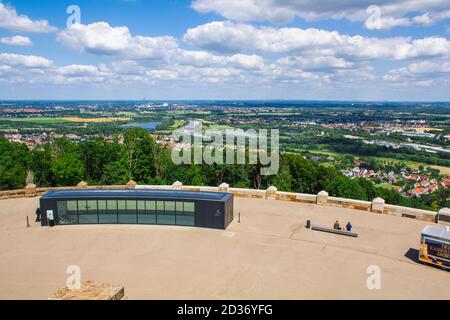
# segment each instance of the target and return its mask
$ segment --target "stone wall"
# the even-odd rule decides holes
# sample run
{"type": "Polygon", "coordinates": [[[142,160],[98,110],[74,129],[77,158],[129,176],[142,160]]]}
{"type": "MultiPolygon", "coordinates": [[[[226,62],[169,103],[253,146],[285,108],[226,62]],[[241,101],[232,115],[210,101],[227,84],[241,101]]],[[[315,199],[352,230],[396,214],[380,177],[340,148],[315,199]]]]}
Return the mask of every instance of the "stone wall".
{"type": "Polygon", "coordinates": [[[224,183],[218,187],[196,186],[185,186],[180,182],[176,182],[170,186],[144,185],[138,185],[135,181],[130,181],[127,185],[107,186],[90,186],[85,182],[81,182],[77,187],[45,188],[39,188],[31,184],[20,190],[0,191],[0,199],[11,199],[33,197],[41,196],[51,190],[112,189],[120,189],[124,188],[133,189],[154,189],[195,191],[218,192],[228,192],[233,193],[235,197],[297,202],[300,203],[346,208],[368,212],[375,214],[383,214],[432,222],[450,225],[450,213],[448,208],[442,209],[439,214],[435,212],[391,205],[385,204],[384,200],[380,198],[375,199],[371,202],[333,197],[330,197],[326,191],[322,191],[316,195],[286,192],[279,191],[274,186],[266,190],[260,190],[236,188],[230,188],[228,184],[224,183]]]}

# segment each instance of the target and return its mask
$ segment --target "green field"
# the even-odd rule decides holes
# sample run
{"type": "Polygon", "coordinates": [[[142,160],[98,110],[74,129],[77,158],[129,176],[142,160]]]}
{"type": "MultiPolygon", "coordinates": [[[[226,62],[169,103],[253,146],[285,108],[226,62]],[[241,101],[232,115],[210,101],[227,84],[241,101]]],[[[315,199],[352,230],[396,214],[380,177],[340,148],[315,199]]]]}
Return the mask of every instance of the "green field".
{"type": "Polygon", "coordinates": [[[185,120],[175,120],[173,126],[172,124],[171,129],[178,129],[185,126],[187,123],[187,121],[185,120]]]}

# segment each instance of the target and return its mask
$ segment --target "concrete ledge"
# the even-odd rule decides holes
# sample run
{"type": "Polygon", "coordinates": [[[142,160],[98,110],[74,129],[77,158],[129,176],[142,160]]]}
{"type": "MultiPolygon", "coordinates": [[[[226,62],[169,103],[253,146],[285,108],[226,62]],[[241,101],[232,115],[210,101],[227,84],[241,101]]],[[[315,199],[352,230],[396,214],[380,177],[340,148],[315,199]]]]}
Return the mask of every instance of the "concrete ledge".
{"type": "Polygon", "coordinates": [[[297,195],[296,193],[288,192],[282,192],[278,191],[276,194],[276,200],[287,201],[296,201],[297,199],[297,195]]]}
{"type": "Polygon", "coordinates": [[[433,222],[437,222],[437,217],[438,213],[436,212],[428,211],[419,209],[402,207],[398,206],[390,205],[385,205],[385,211],[388,214],[396,216],[426,221],[433,222]]]}
{"type": "Polygon", "coordinates": [[[308,194],[297,193],[296,196],[296,202],[312,204],[316,204],[317,202],[317,197],[316,195],[308,194]]]}
{"type": "Polygon", "coordinates": [[[230,187],[229,192],[234,194],[234,196],[244,198],[254,198],[265,199],[266,197],[266,191],[264,190],[240,189],[242,188],[231,188],[230,187]]]}
{"type": "Polygon", "coordinates": [[[349,208],[357,210],[366,211],[371,211],[372,203],[367,201],[349,199],[332,197],[328,197],[327,205],[345,208],[349,208]]]}
{"type": "Polygon", "coordinates": [[[173,189],[172,186],[165,186],[147,185],[138,185],[137,184],[136,189],[147,190],[153,190],[158,189],[167,190],[171,190],[173,189]]]}

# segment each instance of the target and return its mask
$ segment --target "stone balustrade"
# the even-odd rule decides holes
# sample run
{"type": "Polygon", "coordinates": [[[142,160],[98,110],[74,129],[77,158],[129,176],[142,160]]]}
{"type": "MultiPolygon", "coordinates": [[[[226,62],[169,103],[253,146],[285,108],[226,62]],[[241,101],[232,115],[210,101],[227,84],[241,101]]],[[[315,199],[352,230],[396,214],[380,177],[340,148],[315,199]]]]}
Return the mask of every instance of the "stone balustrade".
{"type": "Polygon", "coordinates": [[[242,198],[246,198],[263,199],[275,201],[287,201],[325,206],[332,206],[370,212],[378,214],[386,214],[400,217],[416,219],[431,222],[435,222],[450,226],[450,210],[447,208],[442,209],[439,213],[430,211],[385,204],[385,200],[376,197],[372,202],[334,197],[330,197],[326,191],[321,191],[317,195],[278,191],[276,187],[272,186],[266,190],[260,190],[237,188],[231,188],[227,183],[222,183],[219,187],[197,186],[184,186],[179,180],[170,186],[150,185],[138,185],[135,181],[130,181],[126,185],[106,186],[90,186],[85,182],[81,182],[75,187],[39,188],[32,184],[27,185],[25,189],[5,191],[0,191],[0,199],[8,199],[25,198],[41,196],[51,190],[58,190],[99,189],[117,189],[121,188],[149,190],[161,189],[164,190],[179,190],[194,191],[217,192],[228,192],[233,193],[235,197],[242,198]]]}

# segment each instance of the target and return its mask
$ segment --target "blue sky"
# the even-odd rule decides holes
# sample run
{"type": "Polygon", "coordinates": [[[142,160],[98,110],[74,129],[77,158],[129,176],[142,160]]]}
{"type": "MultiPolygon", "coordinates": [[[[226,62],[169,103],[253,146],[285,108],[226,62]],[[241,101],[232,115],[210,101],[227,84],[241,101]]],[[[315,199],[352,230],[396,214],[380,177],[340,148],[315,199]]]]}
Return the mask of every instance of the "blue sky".
{"type": "Polygon", "coordinates": [[[0,99],[302,99],[331,100],[450,100],[450,2],[446,0],[423,1],[403,0],[359,1],[267,0],[129,0],[62,1],[0,0],[0,99]],[[81,21],[68,26],[66,8],[75,4],[81,9],[81,21]]]}

